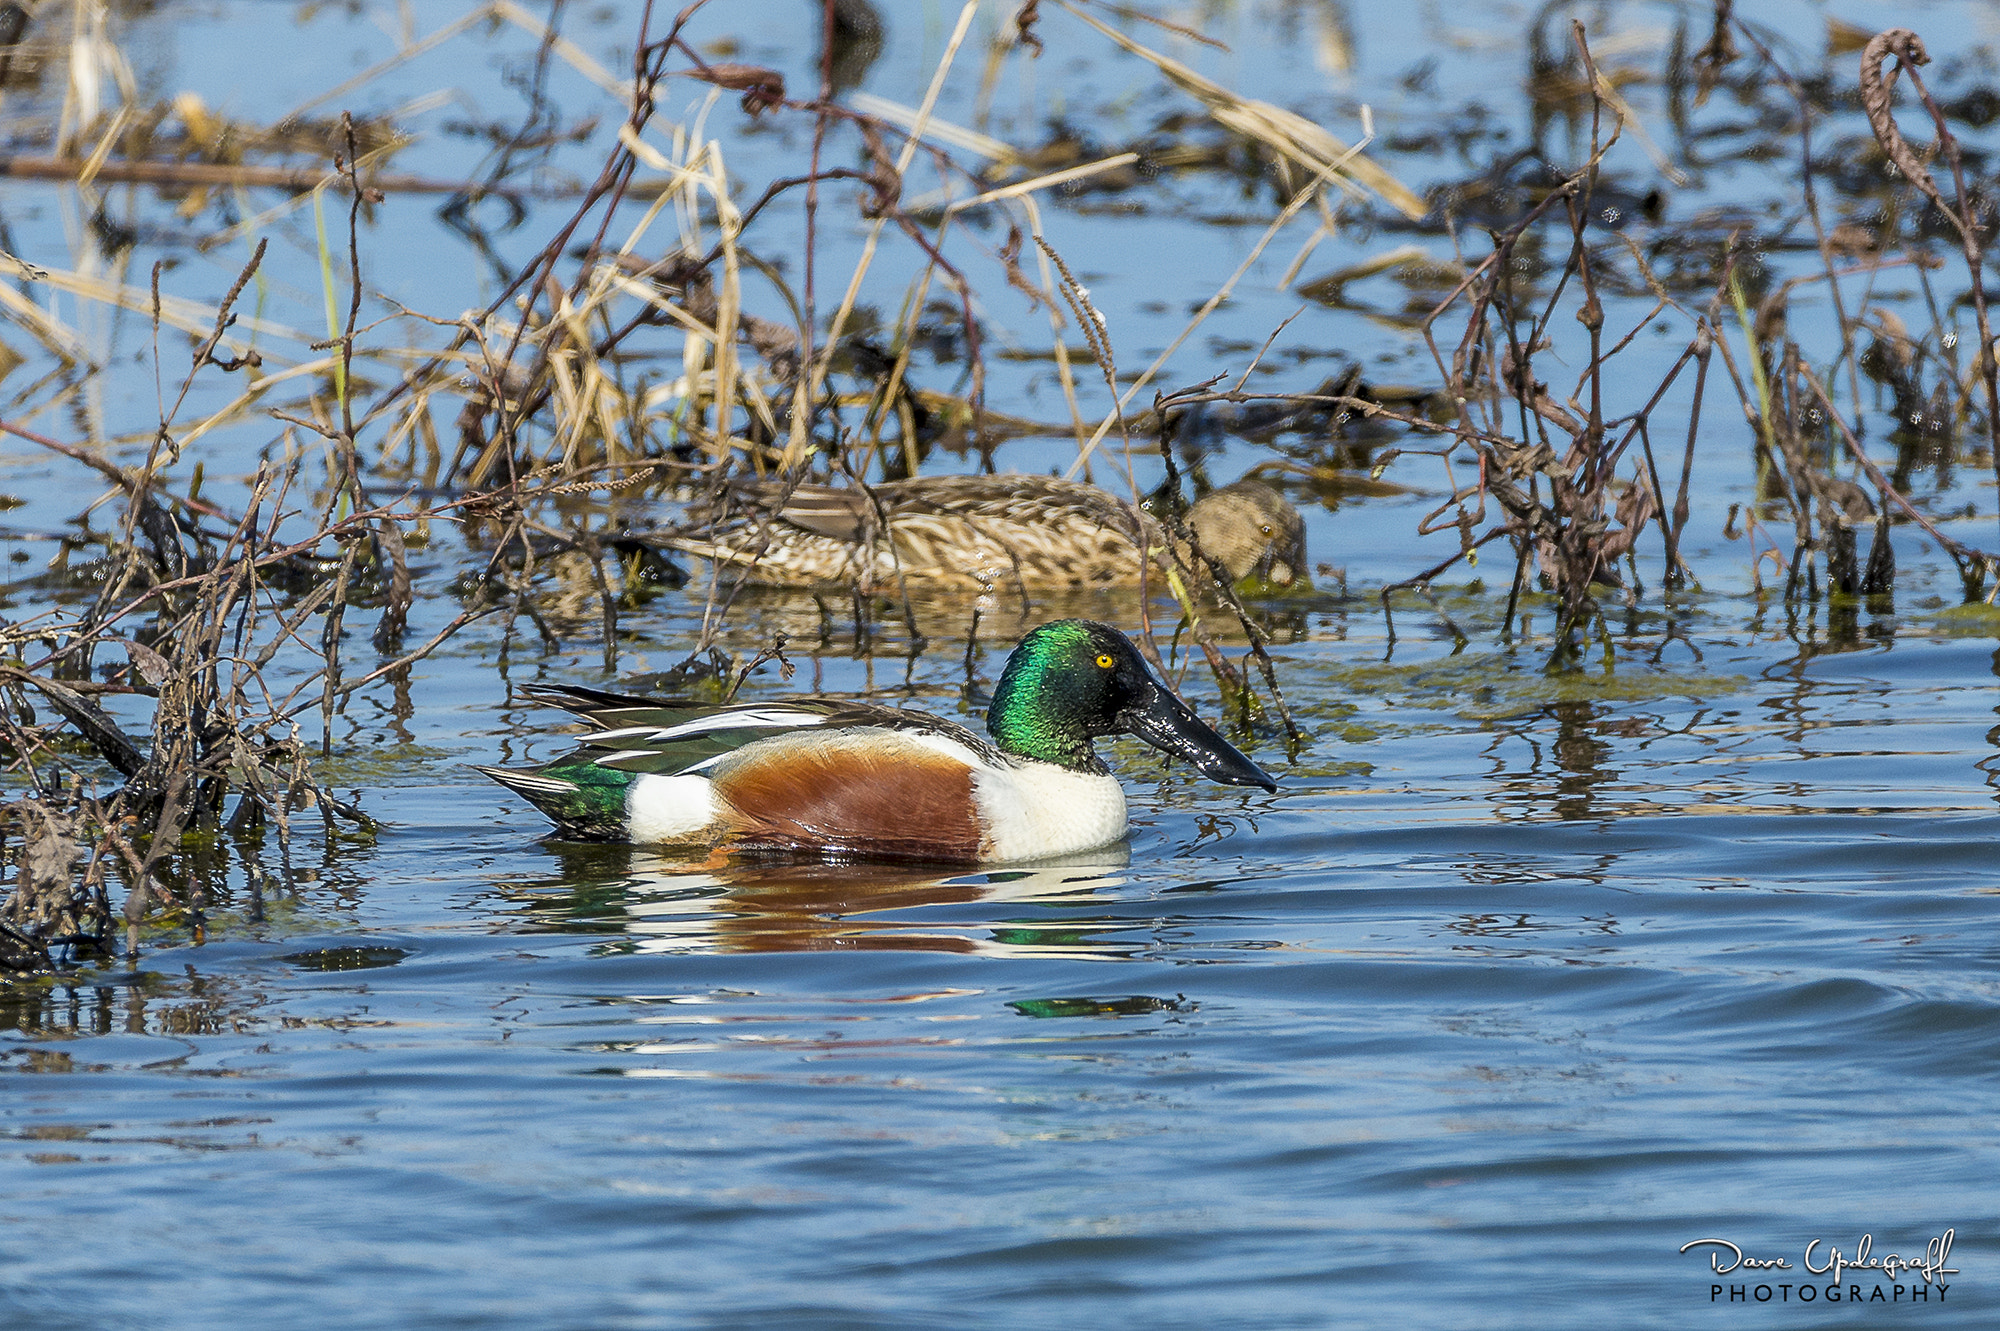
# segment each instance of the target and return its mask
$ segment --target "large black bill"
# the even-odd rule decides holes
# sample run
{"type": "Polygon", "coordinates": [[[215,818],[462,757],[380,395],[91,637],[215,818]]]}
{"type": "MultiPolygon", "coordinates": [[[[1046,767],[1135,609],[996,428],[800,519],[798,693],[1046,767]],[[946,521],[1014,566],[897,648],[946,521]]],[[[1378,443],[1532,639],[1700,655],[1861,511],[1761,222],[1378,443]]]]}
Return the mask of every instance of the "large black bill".
{"type": "Polygon", "coordinates": [[[1122,728],[1157,748],[1186,760],[1212,779],[1229,784],[1259,786],[1268,791],[1277,791],[1277,783],[1259,766],[1201,720],[1168,690],[1152,685],[1150,701],[1133,705],[1121,716],[1122,728]]]}

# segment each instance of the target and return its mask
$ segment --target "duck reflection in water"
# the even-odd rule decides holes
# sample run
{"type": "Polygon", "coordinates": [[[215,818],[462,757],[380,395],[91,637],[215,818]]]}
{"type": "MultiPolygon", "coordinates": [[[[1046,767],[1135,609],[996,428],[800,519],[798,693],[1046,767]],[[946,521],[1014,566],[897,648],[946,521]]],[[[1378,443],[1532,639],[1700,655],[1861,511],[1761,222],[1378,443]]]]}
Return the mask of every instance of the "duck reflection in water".
{"type": "Polygon", "coordinates": [[[606,951],[672,953],[910,950],[994,956],[1126,960],[1151,942],[1131,933],[1136,922],[1088,908],[1108,905],[1107,891],[1123,884],[1130,856],[1122,844],[1070,858],[986,869],[865,863],[825,863],[739,858],[717,869],[614,845],[550,847],[564,862],[560,877],[505,886],[537,926],[562,931],[618,932],[606,951]]]}

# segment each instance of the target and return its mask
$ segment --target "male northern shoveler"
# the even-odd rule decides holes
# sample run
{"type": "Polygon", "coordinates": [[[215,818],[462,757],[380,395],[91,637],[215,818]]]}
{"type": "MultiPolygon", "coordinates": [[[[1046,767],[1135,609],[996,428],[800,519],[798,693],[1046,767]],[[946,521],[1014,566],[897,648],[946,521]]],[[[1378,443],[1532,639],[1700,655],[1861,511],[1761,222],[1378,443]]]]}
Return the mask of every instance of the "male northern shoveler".
{"type": "MultiPolygon", "coordinates": [[[[894,587],[898,576],[927,588],[961,590],[1078,588],[1135,584],[1141,575],[1131,508],[1095,486],[1030,474],[926,477],[862,487],[740,485],[693,513],[687,525],[646,540],[731,566],[752,584],[799,587],[894,587]]],[[[1188,509],[1187,523],[1204,554],[1220,562],[1233,582],[1254,576],[1282,588],[1306,577],[1303,519],[1281,493],[1260,481],[1246,478],[1209,494],[1188,509]]],[[[1140,519],[1147,548],[1164,552],[1166,539],[1150,515],[1140,519]]]]}
{"type": "Polygon", "coordinates": [[[568,838],[962,863],[1019,861],[1063,855],[1116,842],[1127,830],[1122,787],[1092,749],[1094,738],[1131,733],[1222,782],[1277,789],[1267,773],[1200,720],[1150,672],[1126,637],[1105,625],[1066,619],[1039,627],[1023,638],[1004,668],[986,719],[991,741],[959,724],[910,710],[825,698],[719,706],[644,699],[570,686],[532,690],[530,697],[569,709],[603,728],[584,737],[579,749],[533,769],[479,769],[536,805],[568,838]]]}

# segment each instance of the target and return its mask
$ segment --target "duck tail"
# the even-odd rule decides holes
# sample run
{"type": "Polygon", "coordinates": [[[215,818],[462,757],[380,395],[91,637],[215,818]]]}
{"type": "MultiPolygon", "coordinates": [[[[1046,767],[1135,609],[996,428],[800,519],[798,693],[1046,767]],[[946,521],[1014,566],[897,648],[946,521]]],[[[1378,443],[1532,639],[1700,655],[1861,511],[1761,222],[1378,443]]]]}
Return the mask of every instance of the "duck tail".
{"type": "Polygon", "coordinates": [[[627,839],[626,789],[635,778],[633,774],[593,766],[565,776],[544,768],[519,770],[475,765],[475,769],[526,799],[556,824],[558,837],[589,841],[622,841],[627,839]],[[576,780],[573,775],[587,773],[591,780],[576,780]]]}

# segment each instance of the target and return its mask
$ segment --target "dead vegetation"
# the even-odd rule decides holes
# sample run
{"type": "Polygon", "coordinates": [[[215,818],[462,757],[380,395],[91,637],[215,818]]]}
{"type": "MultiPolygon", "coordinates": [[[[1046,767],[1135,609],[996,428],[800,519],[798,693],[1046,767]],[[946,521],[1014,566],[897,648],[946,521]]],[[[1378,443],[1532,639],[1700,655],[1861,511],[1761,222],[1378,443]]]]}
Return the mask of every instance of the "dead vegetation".
{"type": "MultiPolygon", "coordinates": [[[[1541,133],[1567,125],[1576,151],[1563,169],[1541,142],[1423,200],[1358,147],[1304,117],[1222,86],[1146,43],[1190,35],[1090,4],[1023,5],[986,59],[1029,61],[1056,42],[1102,41],[1144,62],[1187,107],[1147,139],[1098,146],[1058,126],[1043,145],[1007,145],[935,114],[941,88],[964,72],[976,6],[959,9],[930,82],[902,103],[849,89],[882,43],[866,0],[825,0],[817,88],[712,54],[720,7],[643,13],[622,76],[600,69],[549,22],[501,0],[424,37],[344,89],[492,23],[533,33],[522,124],[484,127],[489,169],[452,182],[390,170],[408,139],[393,123],[329,115],[336,88],[265,127],[226,124],[197,102],[93,104],[77,89],[46,154],[14,158],[14,172],[171,189],[191,217],[224,190],[299,190],[203,238],[212,253],[290,215],[313,216],[329,319],[322,335],[262,317],[262,243],[214,306],[177,298],[161,265],[144,282],[17,260],[30,283],[144,315],[163,385],[158,425],[136,466],[111,461],[105,438],[64,438],[95,365],[85,339],[6,287],[6,315],[63,370],[12,406],[1,430],[60,455],[104,490],[45,578],[37,614],[0,626],[0,742],[18,793],[0,812],[17,876],[0,920],[0,971],[50,968],[135,949],[149,927],[201,933],[218,905],[257,919],[268,891],[288,891],[301,817],[323,838],[369,834],[369,819],[318,777],[343,709],[363,695],[406,717],[410,667],[480,620],[501,642],[587,638],[618,671],[622,618],[680,574],[628,538],[644,510],[675,499],[723,513],[732,484],[865,486],[943,467],[987,469],[1024,432],[1073,437],[1072,475],[1130,475],[1133,458],[1159,457],[1167,483],[1153,500],[1180,625],[1142,639],[1163,670],[1208,664],[1240,724],[1300,744],[1267,648],[1270,617],[1194,567],[1206,557],[1178,514],[1206,481],[1197,433],[1218,431],[1266,444],[1271,474],[1444,474],[1447,496],[1421,522],[1456,548],[1381,594],[1417,590],[1496,549],[1512,555],[1504,629],[1566,668],[1611,636],[1601,606],[1692,586],[1690,486],[1698,452],[1742,450],[1757,480],[1730,528],[1786,599],[1883,606],[1895,592],[1894,530],[1915,523],[1955,561],[1970,598],[1995,582],[1995,558],[1945,534],[1912,489],[1915,473],[2000,432],[1982,272],[1991,219],[1939,103],[1917,77],[1923,45],[1901,29],[1869,40],[1853,78],[1887,174],[1842,185],[1845,215],[1869,202],[1875,221],[1823,217],[1813,126],[1836,113],[1825,86],[1797,81],[1724,3],[1698,49],[1684,30],[1664,75],[1671,125],[1650,134],[1627,98],[1642,74],[1598,66],[1580,23],[1537,32],[1531,87],[1541,133]],[[1162,392],[1168,364],[1280,237],[1304,230],[1284,282],[1355,215],[1448,242],[1449,260],[1405,243],[1299,288],[1330,305],[1387,272],[1405,281],[1434,378],[1414,387],[1369,382],[1356,365],[1303,392],[1257,393],[1243,376],[1162,392]],[[1048,199],[1141,189],[1165,173],[1235,171],[1270,207],[1270,224],[1223,285],[1202,297],[1168,348],[1136,372],[1044,222],[1048,199]],[[1802,193],[1784,226],[1714,214],[1635,233],[1689,165],[1716,164],[1690,117],[1717,88],[1780,116],[1796,137],[1802,193]],[[370,214],[391,194],[446,194],[443,217],[492,259],[492,298],[459,316],[408,311],[370,294],[370,214]],[[1040,425],[987,400],[988,301],[1011,291],[1048,322],[1049,362],[1068,421],[1040,425]],[[746,182],[708,118],[722,105],[807,145],[795,173],[746,182]],[[1947,244],[1965,271],[1965,294],[1930,299],[1931,326],[1915,332],[1873,292],[1889,270],[1941,282],[1947,244]],[[586,139],[597,118],[618,129],[594,176],[563,184],[530,169],[552,144],[586,139]],[[261,432],[263,462],[246,478],[204,485],[209,442],[261,432]],[[564,123],[541,87],[558,63],[603,89],[604,104],[564,123]],[[1832,303],[1840,349],[1792,335],[1792,300],[1808,288],[1832,303]],[[503,265],[481,218],[495,205],[542,241],[528,260],[503,265]],[[915,276],[892,309],[870,303],[870,270],[890,245],[915,276]],[[1897,459],[1879,466],[1856,434],[1871,391],[1893,421],[1897,459]],[[1891,97],[1897,71],[1909,73],[1936,142],[1912,148],[1891,97]],[[1625,372],[1641,334],[1675,340],[1670,369],[1648,380],[1625,372]],[[831,217],[862,234],[854,266],[835,273],[822,260],[831,217]],[[424,594],[456,598],[450,619],[411,643],[411,606],[424,594]],[[1761,256],[1786,247],[1817,253],[1821,271],[1777,281],[1761,256]],[[1615,174],[1611,153],[1633,139],[1666,185],[1615,174]],[[1744,415],[1741,436],[1707,395],[1726,381],[1744,415]],[[236,863],[238,874],[194,872],[191,845],[236,863]],[[1554,631],[1527,632],[1528,600],[1554,607],[1554,631]]],[[[734,689],[751,666],[718,648],[739,588],[713,567],[689,589],[707,610],[678,684],[734,689]]],[[[85,5],[71,35],[72,68],[120,66],[102,11],[85,5]]],[[[902,615],[921,644],[913,610],[859,593],[837,613],[902,615]]]]}
{"type": "MultiPolygon", "coordinates": [[[[1795,98],[1803,198],[1793,226],[1810,225],[1823,271],[1770,286],[1750,244],[1740,231],[1720,236],[1705,293],[1686,271],[1662,272],[1662,257],[1683,258],[1685,246],[1645,248],[1628,236],[1604,237],[1632,208],[1605,198],[1604,157],[1636,120],[1591,55],[1581,22],[1572,25],[1572,112],[1588,118],[1588,154],[1581,166],[1515,198],[1516,221],[1488,228],[1493,246],[1421,320],[1442,387],[1429,400],[1448,407],[1427,420],[1346,390],[1319,399],[1370,419],[1388,418],[1450,440],[1437,452],[1452,478],[1450,498],[1424,518],[1420,531],[1456,531],[1459,549],[1406,581],[1382,589],[1385,614],[1395,591],[1419,589],[1499,540],[1515,554],[1504,631],[1511,634],[1522,592],[1538,587],[1556,598],[1550,665],[1573,665],[1588,637],[1611,643],[1599,606],[1607,592],[1634,606],[1644,589],[1637,548],[1648,524],[1657,527],[1663,559],[1658,580],[1671,591],[1697,578],[1682,553],[1711,361],[1718,351],[1750,431],[1760,503],[1741,508],[1742,535],[1767,542],[1752,568],[1776,564],[1786,600],[1831,597],[1850,624],[1861,600],[1884,609],[1895,585],[1892,526],[1913,522],[1956,563],[1968,600],[1986,594],[2000,565],[1992,554],[1944,534],[1908,493],[1917,444],[2000,430],[1992,353],[1960,367],[1956,326],[1934,301],[1932,330],[1916,337],[1885,307],[1850,316],[1844,294],[1895,268],[1927,275],[1943,263],[1920,232],[1899,253],[1892,224],[1842,238],[1820,218],[1810,126],[1826,113],[1724,4],[1709,42],[1696,57],[1706,87],[1736,66],[1738,78],[1765,80],[1795,98]],[[1866,376],[1890,389],[1901,457],[1893,477],[1869,458],[1827,385],[1866,376]],[[1790,335],[1790,302],[1802,287],[1827,290],[1840,321],[1841,356],[1816,364],[1790,335]],[[1636,392],[1617,360],[1648,327],[1685,339],[1666,375],[1636,392]],[[1686,421],[1679,465],[1651,436],[1663,408],[1686,421]],[[1609,326],[1606,297],[1614,293],[1645,311],[1618,328],[1609,326]],[[1775,521],[1791,527],[1788,553],[1768,531],[1775,521]],[[1560,243],[1566,252],[1559,267],[1539,258],[1560,243]],[[1580,365],[1572,377],[1542,368],[1580,365]]],[[[1869,40],[1859,65],[1860,98],[1893,177],[1911,182],[1962,249],[1967,286],[1979,347],[1992,347],[1983,288],[1983,223],[1947,119],[1915,73],[1926,58],[1916,35],[1899,28],[1869,40]],[[1957,194],[1947,201],[1897,128],[1890,95],[1897,66],[1910,73],[1938,136],[1930,152],[1951,165],[1957,194]]],[[[1453,202],[1492,197],[1483,189],[1458,192],[1453,202]]],[[[1545,75],[1561,63],[1539,46],[1545,75]]]]}

